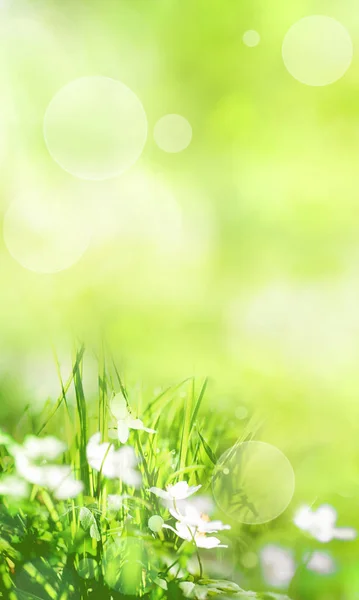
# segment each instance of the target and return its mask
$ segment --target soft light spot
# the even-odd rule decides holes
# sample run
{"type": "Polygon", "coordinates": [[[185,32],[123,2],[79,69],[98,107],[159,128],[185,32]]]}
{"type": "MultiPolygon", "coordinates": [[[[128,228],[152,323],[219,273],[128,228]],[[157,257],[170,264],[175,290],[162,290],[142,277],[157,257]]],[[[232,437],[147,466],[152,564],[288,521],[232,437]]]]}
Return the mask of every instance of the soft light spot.
{"type": "Polygon", "coordinates": [[[254,47],[258,45],[260,41],[260,35],[257,31],[253,30],[247,30],[243,35],[243,42],[246,46],[250,47],[254,47]]]}
{"type": "Polygon", "coordinates": [[[301,83],[311,86],[324,86],[333,83],[342,77],[350,66],[353,55],[352,40],[347,30],[341,23],[330,17],[321,15],[306,16],[294,24],[285,35],[282,47],[282,53],[284,64],[291,75],[301,83]]]}
{"type": "Polygon", "coordinates": [[[235,417],[236,415],[237,419],[242,420],[248,417],[248,410],[245,406],[241,405],[235,409],[235,417]]]}
{"type": "Polygon", "coordinates": [[[328,553],[319,551],[314,551],[309,557],[307,556],[305,557],[307,570],[308,569],[323,575],[328,575],[334,573],[336,570],[336,565],[332,557],[328,553]]]}
{"type": "Polygon", "coordinates": [[[170,153],[175,153],[183,151],[184,149],[188,147],[192,139],[192,128],[190,124],[183,116],[176,114],[168,114],[159,119],[156,124],[154,130],[154,137],[156,144],[164,151],[170,153]]]}
{"type": "Polygon", "coordinates": [[[120,175],[135,163],[141,154],[147,138],[147,119],[143,106],[135,93],[120,81],[100,76],[79,78],[69,83],[59,90],[49,104],[44,117],[44,136],[47,147],[53,159],[66,171],[79,178],[91,180],[102,180],[120,175]]]}
{"type": "Polygon", "coordinates": [[[260,524],[268,522],[276,518],[283,513],[292,499],[295,487],[295,478],[292,466],[286,456],[277,448],[270,444],[258,441],[243,442],[236,448],[231,448],[225,452],[219,460],[213,479],[213,491],[215,499],[220,509],[228,515],[242,523],[253,524],[260,524]]]}
{"type": "Polygon", "coordinates": [[[161,530],[164,523],[164,521],[161,516],[157,515],[154,515],[149,519],[148,524],[149,528],[155,533],[157,533],[161,530]]]}
{"type": "Polygon", "coordinates": [[[15,260],[26,269],[39,273],[55,273],[71,267],[82,257],[90,242],[90,232],[84,224],[80,215],[66,199],[59,196],[53,196],[50,190],[48,196],[36,190],[18,198],[10,205],[5,215],[3,229],[4,240],[8,250],[15,260]]]}
{"type": "Polygon", "coordinates": [[[261,550],[260,556],[263,578],[267,585],[282,589],[282,588],[286,589],[290,583],[295,573],[296,566],[292,551],[273,544],[269,544],[261,550]]]}
{"type": "Polygon", "coordinates": [[[171,190],[160,175],[155,175],[145,170],[134,169],[119,179],[115,186],[111,183],[110,189],[102,195],[98,199],[92,207],[90,217],[94,233],[94,243],[99,244],[107,243],[114,240],[125,247],[131,247],[131,256],[135,255],[141,248],[153,249],[158,252],[168,254],[170,249],[177,250],[182,238],[182,213],[179,205],[171,190]]]}

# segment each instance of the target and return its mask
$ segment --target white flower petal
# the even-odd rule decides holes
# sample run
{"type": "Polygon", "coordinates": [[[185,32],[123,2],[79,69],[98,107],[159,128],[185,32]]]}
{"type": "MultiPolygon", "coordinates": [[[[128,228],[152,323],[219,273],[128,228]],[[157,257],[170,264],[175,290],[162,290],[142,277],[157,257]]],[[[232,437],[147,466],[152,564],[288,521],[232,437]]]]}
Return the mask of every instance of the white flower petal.
{"type": "Polygon", "coordinates": [[[313,522],[313,513],[310,507],[306,505],[299,508],[295,514],[294,518],[294,522],[296,526],[304,531],[309,531],[310,528],[313,522]]]}
{"type": "Polygon", "coordinates": [[[128,485],[136,487],[140,486],[142,479],[141,474],[134,468],[137,466],[138,460],[134,451],[132,447],[127,446],[117,451],[114,456],[114,462],[117,475],[122,481],[128,485]]]}
{"type": "Polygon", "coordinates": [[[90,466],[97,471],[102,470],[105,475],[105,471],[111,471],[111,457],[114,451],[113,445],[107,442],[101,444],[101,434],[102,433],[98,432],[91,437],[87,445],[86,453],[87,455],[87,460],[90,466]]]}
{"type": "Polygon", "coordinates": [[[198,526],[198,531],[202,533],[215,533],[219,531],[227,530],[231,530],[231,526],[223,524],[220,520],[210,521],[206,521],[202,519],[201,523],[198,526]]]}
{"type": "Polygon", "coordinates": [[[219,539],[215,537],[199,536],[195,536],[195,540],[197,547],[201,548],[212,549],[218,547],[227,547],[226,545],[222,545],[219,539]]]}
{"type": "Polygon", "coordinates": [[[317,524],[327,529],[332,529],[335,525],[337,517],[337,512],[332,506],[328,505],[321,505],[317,510],[315,514],[315,519],[317,524]]]}
{"type": "Polygon", "coordinates": [[[82,481],[75,480],[72,476],[63,480],[58,487],[54,490],[54,496],[59,500],[63,500],[73,498],[79,495],[83,490],[84,486],[82,481]]]}
{"type": "Polygon", "coordinates": [[[178,536],[185,540],[189,541],[193,541],[195,537],[196,529],[192,527],[180,522],[176,522],[176,532],[178,536]]]}
{"type": "Polygon", "coordinates": [[[126,400],[122,394],[123,393],[119,393],[115,395],[110,404],[110,408],[112,413],[117,420],[125,420],[129,415],[129,413],[126,400]]]}
{"type": "MultiPolygon", "coordinates": [[[[171,526],[167,524],[163,524],[163,526],[161,526],[165,529],[168,529],[172,531],[177,535],[179,535],[178,531],[171,526]]],[[[179,537],[181,537],[180,535],[179,537]]]]}
{"type": "Polygon", "coordinates": [[[171,508],[169,510],[172,516],[178,521],[188,526],[195,527],[199,533],[214,533],[223,530],[227,530],[231,528],[229,525],[225,525],[219,520],[214,521],[210,521],[204,518],[193,505],[187,504],[185,507],[185,514],[181,514],[177,509],[171,508]]]}
{"type": "Polygon", "coordinates": [[[330,555],[326,553],[318,551],[315,551],[310,557],[306,565],[309,570],[322,574],[326,575],[334,573],[336,570],[336,565],[334,561],[330,555]]]}
{"type": "Polygon", "coordinates": [[[279,588],[287,588],[295,574],[296,566],[292,552],[288,549],[282,548],[273,544],[269,544],[261,550],[260,557],[261,566],[264,580],[268,585],[279,588]]]}
{"type": "Polygon", "coordinates": [[[156,433],[156,431],[150,428],[145,427],[141,419],[130,419],[127,423],[129,428],[131,429],[144,431],[148,433],[156,433]]]}
{"type": "Polygon", "coordinates": [[[155,487],[152,487],[147,490],[154,494],[158,497],[168,500],[170,497],[168,492],[159,488],[155,487]]]}
{"type": "Polygon", "coordinates": [[[15,476],[10,475],[3,477],[0,481],[0,495],[5,495],[9,497],[21,498],[28,496],[29,491],[29,487],[26,481],[15,476]]]}
{"type": "Polygon", "coordinates": [[[120,442],[124,444],[128,441],[130,431],[126,420],[118,420],[117,426],[118,430],[118,438],[120,442]]]}
{"type": "Polygon", "coordinates": [[[29,460],[38,460],[42,458],[49,460],[54,460],[67,449],[65,444],[53,436],[49,436],[42,438],[38,438],[35,436],[28,436],[25,440],[23,446],[23,450],[29,460]]]}
{"type": "Polygon", "coordinates": [[[177,482],[176,484],[168,486],[168,491],[171,497],[177,500],[182,500],[187,498],[193,494],[199,489],[200,489],[201,485],[197,486],[189,486],[187,482],[183,481],[181,482],[177,482]]]}
{"type": "Polygon", "coordinates": [[[62,485],[65,481],[65,480],[71,476],[71,467],[66,465],[50,465],[37,468],[41,471],[41,474],[42,481],[41,485],[50,489],[54,491],[62,485]]]}
{"type": "Polygon", "coordinates": [[[122,495],[113,494],[109,494],[107,498],[108,504],[108,508],[111,510],[117,511],[121,509],[123,505],[124,501],[124,496],[122,495]]]}
{"type": "Polygon", "coordinates": [[[145,427],[141,419],[134,419],[130,418],[127,422],[128,426],[130,429],[139,430],[145,430],[145,427]]]}
{"type": "Polygon", "coordinates": [[[342,527],[344,528],[337,528],[333,529],[333,535],[336,539],[345,540],[352,540],[356,539],[357,535],[357,533],[355,529],[347,527],[342,527]]]}

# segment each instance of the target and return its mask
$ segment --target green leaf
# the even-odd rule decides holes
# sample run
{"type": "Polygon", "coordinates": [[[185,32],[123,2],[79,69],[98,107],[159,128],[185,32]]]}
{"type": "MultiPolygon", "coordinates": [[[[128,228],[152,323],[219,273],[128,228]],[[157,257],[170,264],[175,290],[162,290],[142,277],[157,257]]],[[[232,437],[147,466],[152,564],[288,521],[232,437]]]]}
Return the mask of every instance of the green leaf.
{"type": "Polygon", "coordinates": [[[215,466],[217,463],[217,458],[215,454],[210,447],[203,437],[199,431],[198,433],[204,449],[208,457],[215,466]]]}
{"type": "Polygon", "coordinates": [[[90,534],[91,538],[97,540],[95,541],[100,541],[101,537],[100,534],[96,521],[94,521],[90,528],[90,534]]]}
{"type": "Polygon", "coordinates": [[[94,519],[93,515],[89,509],[85,507],[82,507],[80,511],[80,516],[79,514],[80,521],[82,528],[86,531],[88,531],[93,523],[94,519]]]}
{"type": "Polygon", "coordinates": [[[80,522],[82,527],[85,531],[89,531],[91,538],[97,540],[95,541],[100,541],[101,537],[96,520],[92,512],[86,507],[82,507],[80,510],[80,522]]]}
{"type": "Polygon", "coordinates": [[[205,393],[208,382],[208,378],[206,378],[203,384],[199,395],[194,409],[191,421],[191,431],[197,418],[198,413],[205,393]]]}

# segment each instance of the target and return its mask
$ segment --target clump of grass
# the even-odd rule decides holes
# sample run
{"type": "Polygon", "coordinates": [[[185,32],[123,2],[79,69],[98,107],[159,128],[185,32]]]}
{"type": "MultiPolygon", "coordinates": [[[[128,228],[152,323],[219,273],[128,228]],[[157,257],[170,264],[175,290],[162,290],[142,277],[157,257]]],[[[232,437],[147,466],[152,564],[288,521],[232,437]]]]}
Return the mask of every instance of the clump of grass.
{"type": "MultiPolygon", "coordinates": [[[[6,432],[0,432],[0,491],[3,501],[0,511],[0,596],[10,600],[27,599],[65,600],[95,598],[108,599],[146,597],[155,600],[166,599],[225,597],[252,598],[253,594],[242,590],[237,584],[225,579],[213,578],[211,572],[206,572],[206,552],[218,552],[219,539],[215,542],[219,524],[211,532],[199,510],[196,524],[185,519],[186,507],[196,495],[192,492],[201,486],[200,495],[210,495],[210,484],[227,424],[219,422],[217,414],[201,411],[208,380],[198,382],[191,378],[162,391],[144,403],[138,390],[127,387],[115,365],[102,358],[99,362],[97,398],[87,401],[83,382],[84,347],[76,353],[69,379],[63,381],[59,370],[60,396],[47,414],[38,416],[35,431],[27,431],[24,439],[16,439],[6,432]],[[121,433],[129,438],[124,445],[112,438],[121,433]],[[64,448],[56,448],[55,436],[64,442],[64,448]],[[114,415],[115,401],[119,402],[120,414],[114,415]],[[54,456],[44,456],[44,447],[54,456]],[[70,391],[74,392],[75,403],[69,397],[70,391]]],[[[261,598],[275,596],[257,594],[261,598]]]]}

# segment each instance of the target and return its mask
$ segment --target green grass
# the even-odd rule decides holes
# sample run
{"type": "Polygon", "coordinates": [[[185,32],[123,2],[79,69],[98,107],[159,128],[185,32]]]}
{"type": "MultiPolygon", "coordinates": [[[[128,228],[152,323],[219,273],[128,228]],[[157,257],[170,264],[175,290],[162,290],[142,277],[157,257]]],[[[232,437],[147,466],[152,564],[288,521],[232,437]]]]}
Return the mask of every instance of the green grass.
{"type": "MultiPolygon", "coordinates": [[[[210,496],[212,478],[218,458],[226,448],[238,440],[238,428],[222,414],[205,407],[205,394],[210,385],[207,379],[200,381],[191,378],[169,387],[153,396],[133,385],[127,385],[113,361],[104,352],[98,361],[98,392],[91,398],[86,397],[83,372],[85,351],[82,346],[75,354],[72,370],[66,381],[62,380],[56,356],[60,393],[57,400],[42,413],[33,416],[33,430],[29,431],[27,421],[16,432],[16,443],[21,443],[27,435],[34,433],[41,437],[53,435],[66,442],[67,448],[63,456],[63,463],[71,465],[77,479],[81,479],[84,485],[83,492],[72,500],[56,500],[52,492],[34,484],[27,499],[15,500],[4,495],[0,515],[0,590],[4,598],[63,600],[95,598],[108,599],[139,597],[176,599],[184,597],[180,583],[191,584],[191,597],[224,596],[248,597],[235,583],[219,581],[228,577],[213,578],[207,557],[217,560],[216,552],[196,548],[194,543],[183,541],[167,528],[154,532],[147,525],[151,516],[160,515],[167,524],[173,522],[167,509],[148,488],[155,486],[164,489],[169,484],[184,480],[191,485],[202,485],[203,492],[210,496]],[[107,441],[111,422],[110,402],[116,393],[121,393],[134,414],[142,418],[147,426],[156,429],[157,433],[152,435],[142,431],[131,431],[128,443],[134,448],[139,461],[138,468],[142,476],[142,484],[137,490],[118,479],[108,479],[101,470],[97,472],[89,467],[86,455],[87,440],[97,431],[101,432],[103,441],[107,441]],[[122,504],[113,511],[108,504],[108,494],[123,495],[122,504]]],[[[246,537],[233,522],[233,530],[225,535],[232,545],[227,560],[236,559],[232,573],[238,581],[238,559],[247,548],[246,537]]],[[[1,473],[6,476],[14,471],[11,447],[4,436],[0,452],[1,473]]],[[[247,422],[240,434],[240,439],[247,439],[251,425],[247,422]]],[[[225,515],[218,514],[225,521],[225,515]]]]}

